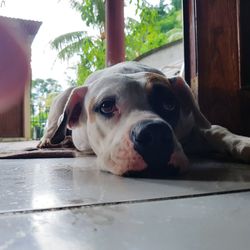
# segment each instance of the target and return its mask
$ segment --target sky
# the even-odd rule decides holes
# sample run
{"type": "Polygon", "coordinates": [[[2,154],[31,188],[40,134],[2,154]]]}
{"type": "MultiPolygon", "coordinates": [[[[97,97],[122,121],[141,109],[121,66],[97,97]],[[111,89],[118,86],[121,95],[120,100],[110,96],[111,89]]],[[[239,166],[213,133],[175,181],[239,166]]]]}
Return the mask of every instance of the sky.
{"type": "MultiPolygon", "coordinates": [[[[80,14],[71,8],[68,0],[0,0],[0,15],[5,16],[33,20],[43,22],[32,44],[32,56],[31,60],[32,74],[32,79],[40,78],[44,79],[51,78],[57,80],[64,88],[68,87],[67,82],[68,77],[75,78],[75,72],[69,69],[75,64],[75,61],[63,62],[57,58],[57,52],[50,47],[50,41],[60,35],[70,32],[83,30],[87,30],[87,29],[80,17],[80,14]]],[[[151,0],[151,2],[156,4],[160,0],[151,0]]],[[[125,11],[125,15],[129,15],[125,11]]],[[[127,7],[127,12],[129,12],[127,7]]]]}

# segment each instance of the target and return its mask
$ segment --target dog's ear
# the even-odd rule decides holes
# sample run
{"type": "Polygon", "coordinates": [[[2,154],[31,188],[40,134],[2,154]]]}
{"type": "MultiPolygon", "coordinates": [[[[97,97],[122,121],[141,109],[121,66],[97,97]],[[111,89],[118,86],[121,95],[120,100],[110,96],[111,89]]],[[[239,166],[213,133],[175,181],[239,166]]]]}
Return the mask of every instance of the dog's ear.
{"type": "Polygon", "coordinates": [[[70,95],[69,96],[64,108],[64,110],[58,120],[58,126],[56,131],[51,139],[51,143],[54,144],[58,144],[62,141],[63,141],[66,135],[67,128],[71,129],[78,126],[80,122],[79,119],[84,107],[83,102],[84,104],[84,98],[87,92],[88,88],[84,86],[85,87],[80,87],[73,89],[70,95]]]}
{"type": "Polygon", "coordinates": [[[211,124],[209,122],[201,112],[192,92],[190,88],[183,78],[178,76],[179,77],[168,78],[169,81],[172,89],[181,104],[183,112],[187,113],[191,113],[189,112],[192,111],[197,125],[201,128],[210,128],[211,124]]]}

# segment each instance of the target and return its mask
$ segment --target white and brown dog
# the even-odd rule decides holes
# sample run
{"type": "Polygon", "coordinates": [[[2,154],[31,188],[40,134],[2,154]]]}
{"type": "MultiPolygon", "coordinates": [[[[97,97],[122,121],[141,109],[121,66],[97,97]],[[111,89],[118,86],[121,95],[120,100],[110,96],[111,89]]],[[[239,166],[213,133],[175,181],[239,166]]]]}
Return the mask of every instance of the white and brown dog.
{"type": "Polygon", "coordinates": [[[197,153],[218,152],[229,156],[236,160],[250,162],[250,139],[233,134],[223,127],[210,124],[200,111],[189,87],[182,78],[178,77],[169,79],[159,70],[134,62],[125,62],[96,72],[89,76],[84,86],[76,88],[70,88],[58,96],[52,104],[48,120],[48,127],[38,147],[51,147],[64,145],[68,138],[66,134],[68,129],[72,130],[72,138],[74,146],[80,151],[93,150],[97,157],[99,167],[116,175],[137,176],[149,176],[166,172],[185,171],[189,165],[186,153],[197,153]]]}

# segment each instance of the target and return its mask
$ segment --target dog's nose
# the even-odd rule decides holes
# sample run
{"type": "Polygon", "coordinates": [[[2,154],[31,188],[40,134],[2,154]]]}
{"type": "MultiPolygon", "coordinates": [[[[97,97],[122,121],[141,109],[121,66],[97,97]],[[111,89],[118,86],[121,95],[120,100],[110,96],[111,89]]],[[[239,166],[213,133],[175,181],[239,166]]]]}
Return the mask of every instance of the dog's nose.
{"type": "Polygon", "coordinates": [[[130,135],[131,140],[134,144],[134,148],[143,158],[146,163],[147,163],[148,167],[159,168],[166,166],[168,162],[173,151],[174,145],[172,132],[168,125],[164,122],[159,120],[145,120],[136,124],[132,129],[130,135]]]}

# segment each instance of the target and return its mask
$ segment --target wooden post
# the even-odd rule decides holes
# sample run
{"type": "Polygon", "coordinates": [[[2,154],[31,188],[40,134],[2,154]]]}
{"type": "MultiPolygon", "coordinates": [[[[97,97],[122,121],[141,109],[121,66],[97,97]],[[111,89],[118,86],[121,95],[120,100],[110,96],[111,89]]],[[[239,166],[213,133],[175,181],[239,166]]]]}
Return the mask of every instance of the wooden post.
{"type": "Polygon", "coordinates": [[[106,52],[106,66],[109,66],[120,62],[125,61],[125,45],[124,22],[124,0],[106,0],[106,37],[107,41],[106,52]]]}

